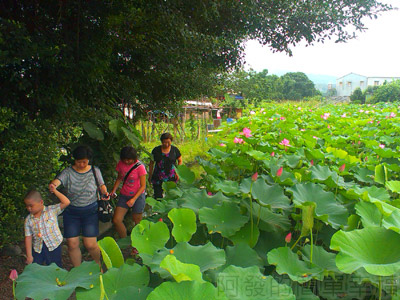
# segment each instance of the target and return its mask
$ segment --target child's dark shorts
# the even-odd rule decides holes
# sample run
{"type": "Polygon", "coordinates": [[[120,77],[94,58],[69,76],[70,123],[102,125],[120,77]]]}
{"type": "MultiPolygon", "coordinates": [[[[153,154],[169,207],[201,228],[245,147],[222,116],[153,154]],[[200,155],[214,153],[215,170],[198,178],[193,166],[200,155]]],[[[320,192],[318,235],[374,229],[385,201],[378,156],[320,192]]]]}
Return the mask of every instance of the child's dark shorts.
{"type": "Polygon", "coordinates": [[[64,237],[67,238],[77,237],[81,235],[84,237],[97,237],[99,233],[98,207],[97,202],[96,202],[84,207],[69,206],[65,209],[63,214],[64,230],[64,237]]]}
{"type": "MultiPolygon", "coordinates": [[[[132,208],[132,212],[138,214],[143,213],[145,205],[145,195],[144,193],[140,195],[135,202],[132,208]]],[[[130,208],[127,204],[126,202],[130,200],[133,197],[120,194],[118,198],[117,207],[120,207],[128,209],[130,208]]]]}
{"type": "Polygon", "coordinates": [[[62,244],[60,244],[57,248],[52,251],[50,251],[47,247],[43,241],[42,248],[42,249],[41,253],[36,253],[34,249],[32,249],[33,263],[36,263],[42,265],[49,265],[52,263],[54,263],[61,268],[62,268],[62,244]]]}

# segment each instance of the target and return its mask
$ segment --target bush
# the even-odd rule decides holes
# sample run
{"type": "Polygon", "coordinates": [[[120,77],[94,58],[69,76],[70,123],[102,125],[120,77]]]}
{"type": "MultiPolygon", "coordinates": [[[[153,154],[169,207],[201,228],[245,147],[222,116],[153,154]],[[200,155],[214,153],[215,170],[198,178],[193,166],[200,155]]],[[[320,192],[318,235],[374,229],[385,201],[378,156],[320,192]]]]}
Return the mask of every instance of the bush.
{"type": "Polygon", "coordinates": [[[400,101],[400,80],[397,80],[390,83],[388,83],[378,87],[374,92],[374,101],[377,102],[391,102],[400,101]]]}
{"type": "Polygon", "coordinates": [[[363,93],[360,88],[356,88],[353,92],[350,97],[350,99],[353,103],[357,103],[364,104],[365,102],[365,95],[363,93]]]}
{"type": "Polygon", "coordinates": [[[2,171],[0,177],[0,248],[5,244],[11,242],[17,242],[22,240],[24,232],[23,226],[24,218],[27,214],[23,200],[24,195],[28,189],[35,188],[39,190],[44,198],[46,203],[50,202],[47,187],[49,181],[55,177],[54,170],[59,170],[61,166],[58,160],[60,153],[57,141],[62,137],[48,121],[31,120],[25,115],[18,115],[9,109],[1,108],[0,113],[0,168],[2,171]]]}

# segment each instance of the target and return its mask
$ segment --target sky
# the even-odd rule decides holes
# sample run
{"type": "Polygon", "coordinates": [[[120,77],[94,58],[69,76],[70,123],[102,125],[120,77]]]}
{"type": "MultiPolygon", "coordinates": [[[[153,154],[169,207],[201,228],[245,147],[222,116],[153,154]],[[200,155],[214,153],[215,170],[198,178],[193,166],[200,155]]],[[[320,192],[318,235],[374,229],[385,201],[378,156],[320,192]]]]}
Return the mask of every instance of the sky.
{"type": "MultiPolygon", "coordinates": [[[[384,12],[376,19],[364,19],[364,24],[368,29],[363,32],[356,32],[357,38],[351,40],[346,43],[335,43],[332,41],[327,41],[323,43],[316,43],[312,46],[307,47],[300,45],[292,47],[293,56],[291,57],[284,53],[274,53],[267,47],[263,47],[256,41],[251,41],[247,42],[245,53],[246,68],[247,70],[251,68],[258,72],[268,68],[269,74],[273,74],[282,75],[283,72],[301,72],[309,74],[320,74],[340,77],[352,72],[358,74],[372,77],[375,76],[383,77],[390,76],[400,77],[400,35],[398,31],[400,28],[400,9],[395,11],[384,12]]],[[[390,4],[394,7],[400,7],[400,0],[387,0],[381,2],[390,4]]]]}

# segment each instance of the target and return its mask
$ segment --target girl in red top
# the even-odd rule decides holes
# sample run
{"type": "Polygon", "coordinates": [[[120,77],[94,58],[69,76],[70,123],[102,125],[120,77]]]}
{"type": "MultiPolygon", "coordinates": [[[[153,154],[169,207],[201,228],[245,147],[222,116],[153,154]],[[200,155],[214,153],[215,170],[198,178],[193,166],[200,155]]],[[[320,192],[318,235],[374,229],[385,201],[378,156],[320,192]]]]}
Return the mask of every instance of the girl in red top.
{"type": "Polygon", "coordinates": [[[142,215],[145,205],[146,170],[143,164],[139,161],[138,161],[136,149],[130,146],[122,148],[120,155],[120,160],[117,165],[116,168],[118,175],[111,193],[111,195],[114,195],[121,182],[123,183],[113,218],[113,223],[120,237],[123,238],[127,236],[127,230],[123,222],[125,216],[129,209],[132,208],[133,218],[135,225],[139,223],[142,219],[142,215]]]}

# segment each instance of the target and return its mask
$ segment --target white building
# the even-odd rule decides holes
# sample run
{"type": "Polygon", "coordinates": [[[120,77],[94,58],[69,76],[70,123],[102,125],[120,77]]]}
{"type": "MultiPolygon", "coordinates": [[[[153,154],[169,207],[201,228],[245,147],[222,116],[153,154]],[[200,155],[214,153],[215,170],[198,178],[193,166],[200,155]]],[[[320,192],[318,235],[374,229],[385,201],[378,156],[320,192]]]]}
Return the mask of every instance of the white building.
{"type": "Polygon", "coordinates": [[[381,85],[385,82],[389,82],[400,79],[400,77],[369,77],[353,73],[351,73],[336,79],[336,84],[337,96],[350,96],[355,89],[359,88],[363,91],[369,86],[377,86],[381,85]]]}

